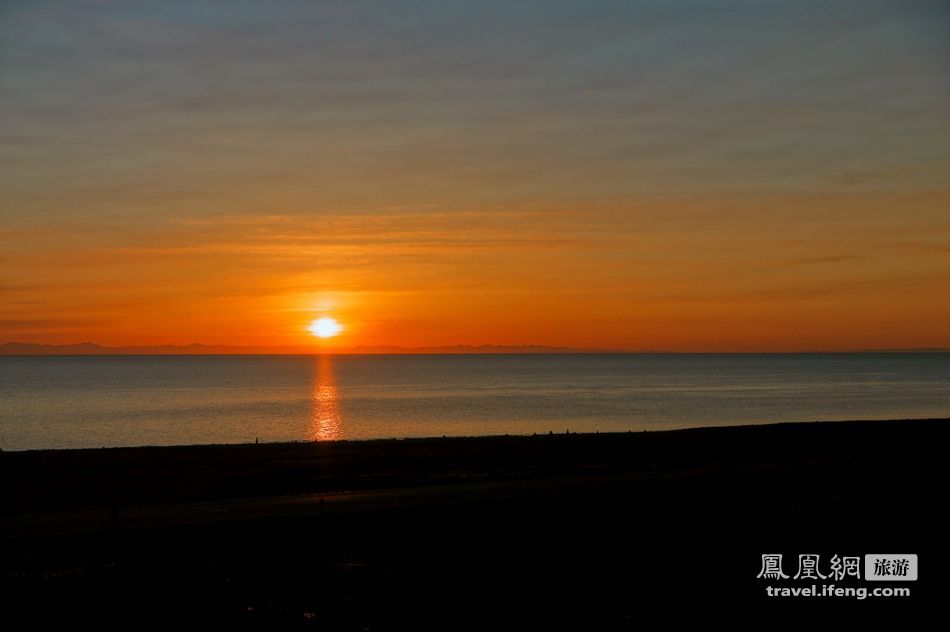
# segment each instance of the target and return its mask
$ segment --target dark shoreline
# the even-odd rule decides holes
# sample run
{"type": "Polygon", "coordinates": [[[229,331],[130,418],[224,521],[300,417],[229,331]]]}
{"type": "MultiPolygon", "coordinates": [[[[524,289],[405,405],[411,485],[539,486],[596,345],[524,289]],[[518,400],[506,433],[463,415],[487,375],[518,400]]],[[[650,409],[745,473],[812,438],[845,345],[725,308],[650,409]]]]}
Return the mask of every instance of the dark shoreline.
{"type": "Polygon", "coordinates": [[[927,419],[795,422],[650,431],[404,438],[312,442],[308,441],[0,451],[3,477],[14,484],[5,488],[2,515],[87,508],[197,502],[304,494],[324,494],[513,479],[534,480],[553,476],[590,475],[604,472],[634,474],[683,466],[698,467],[748,464],[777,465],[782,457],[807,462],[824,457],[840,461],[895,448],[895,440],[916,451],[931,449],[950,433],[950,419],[927,419]],[[768,452],[756,454],[767,443],[768,452]]]}
{"type": "Polygon", "coordinates": [[[687,603],[706,607],[815,608],[818,604],[768,601],[757,575],[761,553],[784,552],[791,566],[799,553],[851,555],[880,552],[917,553],[928,571],[908,599],[833,603],[865,612],[937,603],[947,583],[935,570],[946,568],[944,503],[950,483],[950,419],[795,423],[650,432],[34,451],[0,453],[3,593],[9,602],[0,617],[53,617],[53,602],[72,620],[141,616],[229,623],[319,623],[325,629],[387,629],[484,626],[505,611],[512,627],[625,629],[635,612],[687,603]]]}

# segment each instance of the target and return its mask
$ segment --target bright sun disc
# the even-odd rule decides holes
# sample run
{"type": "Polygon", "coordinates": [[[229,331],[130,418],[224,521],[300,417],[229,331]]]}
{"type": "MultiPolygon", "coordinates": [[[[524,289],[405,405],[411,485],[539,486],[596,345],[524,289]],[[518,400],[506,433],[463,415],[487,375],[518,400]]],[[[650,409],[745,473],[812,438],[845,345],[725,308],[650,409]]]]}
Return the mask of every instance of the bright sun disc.
{"type": "Polygon", "coordinates": [[[329,338],[338,334],[343,328],[335,319],[327,317],[323,317],[313,321],[308,328],[311,333],[316,336],[322,338],[329,338]]]}

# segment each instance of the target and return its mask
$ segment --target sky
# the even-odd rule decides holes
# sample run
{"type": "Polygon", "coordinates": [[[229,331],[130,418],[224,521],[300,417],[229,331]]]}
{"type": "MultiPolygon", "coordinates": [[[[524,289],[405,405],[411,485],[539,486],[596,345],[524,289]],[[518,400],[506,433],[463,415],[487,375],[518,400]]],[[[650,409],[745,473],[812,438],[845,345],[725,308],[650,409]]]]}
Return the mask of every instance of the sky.
{"type": "Polygon", "coordinates": [[[314,344],[306,326],[316,317],[334,317],[345,327],[335,345],[544,345],[685,351],[778,351],[950,347],[950,7],[944,1],[534,1],[322,2],[35,0],[0,4],[0,341],[120,345],[207,344],[278,346],[314,344]]]}

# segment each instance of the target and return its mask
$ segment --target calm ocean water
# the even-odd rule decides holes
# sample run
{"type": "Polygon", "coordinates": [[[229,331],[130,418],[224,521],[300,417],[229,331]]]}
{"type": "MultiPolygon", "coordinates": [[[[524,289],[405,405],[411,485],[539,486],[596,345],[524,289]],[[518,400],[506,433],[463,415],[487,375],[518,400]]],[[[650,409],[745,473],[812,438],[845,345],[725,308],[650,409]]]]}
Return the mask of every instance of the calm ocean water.
{"type": "Polygon", "coordinates": [[[425,436],[645,430],[788,421],[934,417],[950,417],[950,354],[811,354],[803,355],[618,355],[295,356],[103,357],[0,357],[0,449],[52,448],[217,443],[290,440],[316,440],[425,436]]]}

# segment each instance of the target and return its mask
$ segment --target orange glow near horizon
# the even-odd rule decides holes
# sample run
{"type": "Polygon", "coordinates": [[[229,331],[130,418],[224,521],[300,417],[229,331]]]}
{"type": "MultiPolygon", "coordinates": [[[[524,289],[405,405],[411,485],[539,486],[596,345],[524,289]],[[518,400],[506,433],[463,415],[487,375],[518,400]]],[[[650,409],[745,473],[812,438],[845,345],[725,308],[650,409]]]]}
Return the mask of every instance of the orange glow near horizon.
{"type": "Polygon", "coordinates": [[[938,234],[949,222],[933,209],[950,207],[950,194],[892,196],[733,197],[710,203],[689,199],[624,206],[591,207],[582,212],[564,208],[445,213],[423,211],[378,213],[371,230],[363,217],[340,216],[329,222],[280,215],[171,223],[137,235],[120,226],[108,230],[67,227],[36,230],[29,241],[8,241],[6,268],[18,282],[1,288],[8,299],[0,306],[1,341],[71,344],[86,341],[112,346],[200,344],[328,351],[358,347],[419,347],[465,345],[542,345],[641,350],[696,351],[787,351],[950,346],[945,324],[950,315],[949,272],[946,247],[920,233],[938,234]],[[911,229],[892,208],[930,218],[911,229]],[[314,322],[336,336],[314,338],[314,322]],[[851,224],[846,217],[863,212],[864,224],[851,224]],[[97,247],[98,239],[124,246],[97,247]],[[346,329],[332,327],[329,314],[346,329]]]}

